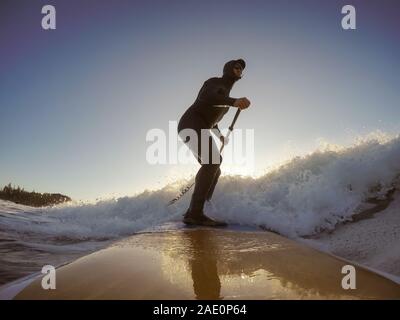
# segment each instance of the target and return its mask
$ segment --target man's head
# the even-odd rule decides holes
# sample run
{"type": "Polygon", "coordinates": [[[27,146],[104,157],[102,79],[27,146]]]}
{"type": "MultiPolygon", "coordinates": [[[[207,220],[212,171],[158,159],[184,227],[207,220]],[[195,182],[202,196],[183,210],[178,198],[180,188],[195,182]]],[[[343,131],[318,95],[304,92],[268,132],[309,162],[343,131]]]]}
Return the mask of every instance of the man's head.
{"type": "Polygon", "coordinates": [[[245,60],[241,59],[237,59],[239,60],[232,60],[228,62],[224,65],[223,72],[223,76],[231,79],[235,81],[241,79],[242,73],[242,72],[246,66],[245,60]]]}

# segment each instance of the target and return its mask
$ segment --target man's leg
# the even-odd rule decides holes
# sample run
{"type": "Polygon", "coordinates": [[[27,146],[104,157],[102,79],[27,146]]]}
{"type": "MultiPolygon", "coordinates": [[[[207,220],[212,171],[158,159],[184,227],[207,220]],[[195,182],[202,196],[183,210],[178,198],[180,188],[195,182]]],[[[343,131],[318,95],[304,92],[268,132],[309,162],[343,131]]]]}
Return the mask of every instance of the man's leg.
{"type": "Polygon", "coordinates": [[[219,167],[216,173],[213,181],[207,195],[206,200],[209,201],[210,201],[212,197],[216,186],[219,178],[221,174],[221,170],[219,167]]]}
{"type": "Polygon", "coordinates": [[[219,164],[203,164],[196,175],[194,193],[193,191],[190,207],[190,212],[197,213],[201,214],[203,210],[205,202],[208,196],[210,189],[213,185],[214,181],[217,180],[216,177],[217,172],[220,171],[219,164]]]}
{"type": "Polygon", "coordinates": [[[206,200],[207,200],[210,189],[215,187],[213,185],[217,174],[220,169],[220,165],[222,158],[218,148],[209,130],[198,133],[200,134],[198,141],[198,156],[197,158],[201,166],[196,176],[195,185],[190,208],[198,211],[202,211],[206,200]]]}
{"type": "Polygon", "coordinates": [[[196,224],[214,226],[225,226],[226,223],[214,220],[206,216],[203,211],[205,202],[212,187],[214,189],[218,179],[217,175],[220,176],[220,165],[222,158],[218,149],[213,139],[211,136],[201,138],[208,138],[208,146],[209,148],[206,153],[204,149],[203,151],[199,143],[199,156],[197,157],[201,165],[201,167],[198,172],[195,179],[195,187],[193,192],[189,209],[185,215],[184,222],[188,224],[196,224]]]}

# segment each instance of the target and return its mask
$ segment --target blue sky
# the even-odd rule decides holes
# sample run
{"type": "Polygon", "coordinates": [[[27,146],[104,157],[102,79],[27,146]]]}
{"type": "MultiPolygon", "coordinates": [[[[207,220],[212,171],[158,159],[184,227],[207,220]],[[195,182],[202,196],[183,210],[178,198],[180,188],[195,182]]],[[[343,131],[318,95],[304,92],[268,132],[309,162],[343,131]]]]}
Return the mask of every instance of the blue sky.
{"type": "MultiPolygon", "coordinates": [[[[316,148],[318,139],[345,145],[351,143],[356,136],[379,130],[392,134],[400,133],[400,86],[399,1],[360,1],[224,1],[50,1],[57,9],[57,30],[45,31],[41,29],[41,9],[48,1],[1,1],[0,12],[0,184],[12,183],[42,192],[60,192],[78,199],[92,199],[103,196],[132,194],[148,188],[160,187],[172,179],[187,176],[187,168],[169,165],[150,166],[144,157],[149,144],[145,139],[147,131],[153,128],[167,129],[169,120],[177,120],[194,100],[201,85],[207,79],[221,74],[223,63],[234,58],[244,58],[247,63],[244,77],[233,87],[232,97],[248,96],[253,105],[241,115],[236,127],[255,129],[256,170],[260,172],[292,154],[303,154],[316,148]],[[357,31],[344,31],[341,27],[341,7],[352,3],[357,9],[357,31]]],[[[231,110],[220,126],[227,126],[235,113],[231,110]]]]}

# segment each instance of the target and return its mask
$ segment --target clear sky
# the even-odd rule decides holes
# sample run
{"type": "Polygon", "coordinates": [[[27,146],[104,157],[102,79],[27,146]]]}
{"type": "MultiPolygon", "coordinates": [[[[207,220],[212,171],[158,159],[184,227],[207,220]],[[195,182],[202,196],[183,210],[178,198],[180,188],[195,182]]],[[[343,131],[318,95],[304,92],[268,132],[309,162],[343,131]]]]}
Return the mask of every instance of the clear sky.
{"type": "MultiPolygon", "coordinates": [[[[350,144],[356,136],[379,130],[393,134],[400,133],[400,40],[400,1],[379,0],[223,1],[124,1],[54,0],[50,1],[22,0],[1,0],[0,5],[0,185],[11,182],[36,191],[65,193],[76,199],[92,199],[103,196],[132,194],[148,188],[160,187],[173,178],[187,176],[185,168],[169,165],[149,165],[146,160],[146,132],[153,128],[168,129],[168,120],[177,120],[195,98],[203,82],[210,77],[221,75],[223,64],[230,59],[243,58],[247,63],[243,79],[236,83],[231,93],[233,97],[248,96],[253,105],[241,115],[236,127],[255,129],[256,168],[259,172],[291,155],[309,152],[316,148],[319,138],[338,144],[350,144]],[[41,7],[46,4],[55,5],[57,12],[57,30],[45,31],[41,28],[41,7]],[[357,9],[357,30],[346,31],[341,28],[341,7],[352,3],[357,9]]],[[[234,115],[233,110],[228,113],[220,127],[227,126],[234,115]]]]}

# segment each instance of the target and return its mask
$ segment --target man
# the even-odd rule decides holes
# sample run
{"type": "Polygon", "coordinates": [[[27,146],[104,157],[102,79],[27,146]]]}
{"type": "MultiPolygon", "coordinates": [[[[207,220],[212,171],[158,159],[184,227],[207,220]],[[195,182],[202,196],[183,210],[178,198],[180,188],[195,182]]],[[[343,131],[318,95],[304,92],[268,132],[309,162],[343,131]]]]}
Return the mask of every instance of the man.
{"type": "Polygon", "coordinates": [[[190,225],[226,226],[225,222],[214,220],[206,216],[203,211],[204,205],[206,200],[210,200],[218,180],[221,173],[220,166],[222,158],[216,145],[212,138],[204,137],[204,130],[209,133],[210,129],[219,136],[222,143],[225,143],[217,124],[229,110],[229,106],[240,108],[242,110],[250,107],[250,101],[245,97],[236,99],[229,96],[231,90],[234,83],[241,78],[242,72],[246,65],[243,59],[229,61],[224,65],[222,78],[213,77],[207,80],[203,85],[195,101],[192,106],[188,108],[181,118],[178,125],[178,133],[194,154],[201,165],[195,179],[195,185],[189,208],[184,216],[183,223],[190,225]],[[197,139],[193,139],[187,133],[189,129],[196,133],[197,139]],[[208,140],[208,151],[204,146],[204,139],[208,140]]]}

